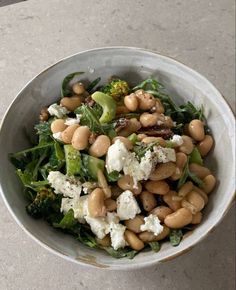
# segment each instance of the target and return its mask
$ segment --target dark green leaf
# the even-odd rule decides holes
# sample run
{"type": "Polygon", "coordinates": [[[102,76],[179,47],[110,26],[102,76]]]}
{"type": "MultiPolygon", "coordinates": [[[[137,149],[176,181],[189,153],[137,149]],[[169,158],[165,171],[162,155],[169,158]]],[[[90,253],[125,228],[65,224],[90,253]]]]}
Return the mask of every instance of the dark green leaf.
{"type": "Polygon", "coordinates": [[[88,126],[90,129],[92,131],[99,134],[104,134],[104,131],[100,123],[95,111],[93,109],[86,105],[82,105],[76,109],[75,112],[76,114],[80,114],[81,115],[80,124],[83,125],[88,126]]]}
{"type": "Polygon", "coordinates": [[[52,123],[53,119],[52,117],[48,122],[40,122],[39,124],[35,125],[34,129],[36,130],[36,133],[39,137],[39,144],[37,145],[44,145],[48,143],[52,142],[51,121],[52,123]]]}
{"type": "Polygon", "coordinates": [[[123,249],[121,248],[117,250],[115,250],[111,247],[104,247],[103,249],[109,253],[112,257],[117,258],[117,259],[126,257],[130,259],[133,259],[134,257],[138,252],[129,248],[127,248],[127,247],[123,249]]]}
{"type": "Polygon", "coordinates": [[[86,105],[82,105],[76,109],[75,112],[76,114],[80,114],[81,115],[80,124],[83,125],[87,126],[91,129],[90,130],[98,134],[105,134],[110,136],[114,136],[114,134],[116,134],[114,129],[115,125],[114,123],[105,124],[101,124],[99,121],[99,112],[98,107],[92,108],[86,105]]]}
{"type": "Polygon", "coordinates": [[[160,246],[159,242],[150,242],[149,244],[151,248],[154,252],[159,252],[160,248],[160,246]]]}
{"type": "Polygon", "coordinates": [[[189,156],[187,160],[187,161],[183,170],[182,176],[181,177],[178,182],[177,188],[179,189],[180,188],[185,184],[187,179],[189,175],[189,156]]]}
{"type": "Polygon", "coordinates": [[[78,76],[84,73],[85,72],[75,72],[73,73],[72,73],[66,76],[62,82],[61,91],[61,96],[62,98],[64,97],[68,97],[73,95],[72,90],[70,86],[70,83],[74,77],[78,76]]]}
{"type": "Polygon", "coordinates": [[[99,77],[93,81],[88,85],[87,90],[90,94],[91,92],[97,85],[101,80],[101,78],[99,77]]]}
{"type": "Polygon", "coordinates": [[[82,243],[87,246],[91,248],[96,248],[98,245],[94,236],[86,231],[82,228],[79,235],[78,235],[77,239],[82,243]]]}
{"type": "Polygon", "coordinates": [[[174,246],[178,246],[180,243],[182,239],[183,235],[182,231],[180,230],[171,230],[169,237],[171,245],[174,246]]]}
{"type": "Polygon", "coordinates": [[[203,181],[199,178],[193,173],[189,170],[189,163],[190,157],[189,155],[186,163],[181,177],[178,182],[177,188],[179,189],[180,188],[184,185],[188,178],[189,179],[190,179],[200,187],[204,186],[203,185],[203,181]]]}
{"type": "Polygon", "coordinates": [[[200,188],[203,187],[203,183],[204,184],[202,180],[199,178],[193,173],[189,171],[188,174],[190,179],[200,187],[200,188]]]}
{"type": "Polygon", "coordinates": [[[74,214],[73,209],[70,209],[64,216],[60,222],[58,223],[54,223],[53,226],[57,228],[66,229],[70,229],[78,223],[78,221],[74,218],[74,214]]]}

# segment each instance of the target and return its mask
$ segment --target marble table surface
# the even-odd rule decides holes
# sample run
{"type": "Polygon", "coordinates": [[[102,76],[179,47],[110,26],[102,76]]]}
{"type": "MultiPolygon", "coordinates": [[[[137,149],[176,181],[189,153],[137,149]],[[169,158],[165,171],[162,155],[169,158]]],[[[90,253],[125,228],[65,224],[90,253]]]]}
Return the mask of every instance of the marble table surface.
{"type": "MultiPolygon", "coordinates": [[[[148,0],[144,1],[106,0],[29,0],[0,8],[0,120],[16,94],[25,83],[44,68],[63,57],[89,48],[119,45],[135,46],[154,50],[178,59],[203,74],[219,88],[231,106],[235,108],[235,90],[234,13],[234,0],[210,0],[148,0]]],[[[231,290],[235,289],[235,209],[234,205],[219,226],[207,238],[188,253],[172,261],[146,269],[126,272],[108,271],[84,268],[64,260],[46,251],[28,237],[13,220],[0,197],[0,290],[67,289],[154,289],[231,290]]]]}

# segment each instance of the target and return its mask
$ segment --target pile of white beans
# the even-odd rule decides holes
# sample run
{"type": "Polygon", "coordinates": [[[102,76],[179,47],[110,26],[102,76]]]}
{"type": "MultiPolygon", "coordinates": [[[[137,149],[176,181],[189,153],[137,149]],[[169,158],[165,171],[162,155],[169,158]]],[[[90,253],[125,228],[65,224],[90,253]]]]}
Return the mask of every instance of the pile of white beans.
{"type": "MultiPolygon", "coordinates": [[[[122,175],[116,184],[109,185],[103,173],[99,171],[98,182],[99,186],[92,191],[89,195],[88,204],[89,212],[92,217],[100,217],[105,216],[107,212],[112,212],[116,210],[116,199],[123,191],[128,190],[132,191],[140,204],[141,202],[143,209],[142,214],[137,215],[132,219],[127,220],[123,223],[126,227],[125,238],[130,247],[136,250],[141,250],[147,242],[164,240],[169,234],[171,229],[180,229],[190,224],[196,225],[200,223],[202,219],[202,211],[208,201],[208,196],[214,188],[216,183],[216,179],[208,168],[194,163],[190,163],[189,170],[203,181],[203,187],[199,188],[190,181],[188,181],[178,190],[171,189],[171,181],[175,181],[180,179],[189,156],[196,145],[203,159],[209,153],[213,145],[213,137],[205,134],[203,121],[195,119],[185,126],[184,133],[182,136],[183,143],[179,146],[175,145],[174,147],[176,154],[176,162],[158,163],[155,169],[151,174],[149,180],[138,182],[138,186],[134,188],[134,182],[131,176],[127,175],[122,175]],[[156,215],[159,219],[164,227],[163,231],[157,236],[152,233],[147,231],[141,232],[140,228],[144,223],[144,217],[150,214],[156,215]],[[161,197],[164,202],[160,205],[157,197],[161,197]]],[[[131,112],[142,111],[140,117],[130,119],[126,127],[121,129],[118,133],[118,136],[112,139],[105,135],[94,135],[88,127],[75,124],[67,126],[64,119],[56,119],[51,124],[51,129],[52,133],[61,132],[61,139],[63,143],[72,145],[76,150],[87,150],[90,155],[99,158],[105,158],[109,147],[112,144],[118,139],[125,145],[128,150],[133,150],[133,143],[127,138],[130,134],[135,133],[142,127],[148,128],[157,124],[166,128],[174,128],[174,123],[170,116],[164,116],[164,108],[160,100],[142,90],[139,90],[123,98],[125,104],[117,107],[117,115],[131,112]]],[[[85,91],[83,84],[77,84],[72,87],[75,95],[71,97],[62,99],[60,104],[65,107],[70,111],[74,111],[83,101],[83,95],[85,91]]],[[[160,146],[164,147],[168,144],[163,138],[141,134],[137,134],[139,141],[146,144],[157,141],[160,146]]],[[[110,238],[108,234],[103,240],[96,239],[103,246],[110,246],[110,238]]]]}

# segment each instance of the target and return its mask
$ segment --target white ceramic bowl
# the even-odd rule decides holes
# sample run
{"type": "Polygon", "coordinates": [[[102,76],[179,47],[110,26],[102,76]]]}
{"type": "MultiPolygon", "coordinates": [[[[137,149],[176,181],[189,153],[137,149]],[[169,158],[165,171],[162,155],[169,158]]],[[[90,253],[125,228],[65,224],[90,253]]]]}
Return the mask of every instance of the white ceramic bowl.
{"type": "Polygon", "coordinates": [[[226,213],[233,199],[235,190],[234,117],[229,107],[218,90],[206,79],[198,73],[184,65],[168,57],[141,49],[125,47],[114,47],[112,48],[104,48],[87,51],[73,55],[60,61],[42,72],[32,80],[22,89],[13,102],[7,112],[2,123],[0,134],[0,181],[3,198],[7,207],[19,225],[37,242],[52,252],[64,258],[79,264],[112,269],[134,269],[162,262],[173,258],[190,249],[201,240],[216,226],[226,213]],[[8,160],[8,153],[24,149],[29,146],[26,136],[32,134],[34,124],[37,122],[40,108],[59,99],[61,82],[64,76],[75,71],[82,71],[86,72],[82,77],[92,80],[101,75],[104,83],[110,75],[117,75],[135,84],[151,75],[159,79],[166,87],[177,103],[189,100],[197,105],[203,104],[208,122],[215,140],[215,147],[208,158],[207,163],[218,179],[217,187],[210,197],[209,203],[204,211],[204,218],[202,223],[190,234],[186,236],[178,247],[173,247],[168,243],[164,244],[160,252],[154,253],[150,251],[139,254],[133,260],[125,259],[115,259],[102,251],[87,248],[71,237],[57,231],[44,222],[35,220],[28,216],[25,210],[26,201],[21,193],[22,187],[16,175],[13,167],[8,160]]]}

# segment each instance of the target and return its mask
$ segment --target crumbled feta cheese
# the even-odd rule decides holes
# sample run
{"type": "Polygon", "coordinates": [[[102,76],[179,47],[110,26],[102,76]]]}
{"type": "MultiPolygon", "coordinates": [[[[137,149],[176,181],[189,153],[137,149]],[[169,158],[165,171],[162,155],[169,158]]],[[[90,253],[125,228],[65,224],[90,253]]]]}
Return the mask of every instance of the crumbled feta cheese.
{"type": "Polygon", "coordinates": [[[153,149],[156,154],[157,160],[157,162],[162,163],[166,163],[171,161],[174,162],[176,161],[176,154],[174,149],[170,148],[164,148],[160,146],[154,146],[153,149]]]}
{"type": "Polygon", "coordinates": [[[92,192],[93,190],[94,189],[100,186],[98,184],[97,182],[84,182],[82,185],[83,190],[84,194],[88,194],[92,192]]]}
{"type": "Polygon", "coordinates": [[[120,248],[124,248],[127,244],[124,237],[124,233],[126,228],[124,225],[112,222],[111,221],[110,227],[110,231],[111,243],[112,247],[116,250],[120,248]]]}
{"type": "Polygon", "coordinates": [[[76,114],[76,118],[67,118],[65,121],[65,125],[71,126],[69,125],[79,124],[80,123],[81,115],[80,114],[76,114]]]}
{"type": "Polygon", "coordinates": [[[65,107],[58,105],[55,103],[53,104],[52,105],[48,107],[48,111],[51,116],[56,116],[58,118],[63,118],[66,114],[70,113],[69,112],[65,107]]]}
{"type": "Polygon", "coordinates": [[[140,164],[136,157],[134,153],[129,153],[129,155],[124,165],[123,170],[126,175],[129,175],[133,177],[134,183],[134,187],[137,187],[137,182],[141,180],[147,180],[149,177],[155,166],[157,162],[157,159],[149,149],[141,159],[140,164]]]}
{"type": "Polygon", "coordinates": [[[129,151],[127,150],[125,146],[120,140],[116,140],[115,143],[110,146],[107,153],[106,162],[106,168],[108,173],[111,173],[112,171],[116,171],[120,172],[123,168],[124,164],[126,160],[129,155],[129,151]]]}
{"type": "Polygon", "coordinates": [[[74,214],[74,218],[78,219],[80,223],[84,223],[85,221],[85,216],[89,215],[88,214],[88,196],[81,196],[79,199],[75,200],[73,207],[74,214]]]}
{"type": "Polygon", "coordinates": [[[71,198],[62,198],[61,203],[61,209],[60,207],[61,212],[65,213],[63,214],[67,213],[70,209],[73,209],[74,205],[74,200],[71,198]]]}
{"type": "Polygon", "coordinates": [[[163,231],[163,227],[160,223],[160,221],[158,217],[152,214],[150,214],[150,215],[144,218],[145,224],[141,225],[140,227],[141,231],[146,231],[154,233],[154,235],[158,235],[163,231]]]}
{"type": "Polygon", "coordinates": [[[59,141],[62,141],[61,134],[61,132],[56,132],[58,133],[53,133],[53,138],[59,141]]]}
{"type": "Polygon", "coordinates": [[[110,231],[110,227],[108,223],[107,222],[105,217],[102,217],[94,218],[87,215],[85,218],[86,222],[90,225],[91,229],[91,230],[99,239],[103,239],[109,232],[110,231]]]}
{"type": "Polygon", "coordinates": [[[60,193],[64,195],[66,197],[79,197],[81,192],[82,187],[80,181],[74,177],[69,177],[65,175],[58,171],[51,171],[48,176],[47,178],[52,187],[53,187],[56,194],[60,193]]]}
{"type": "Polygon", "coordinates": [[[183,144],[183,140],[181,136],[179,135],[173,135],[173,136],[170,141],[172,142],[177,146],[181,146],[183,144]]]}
{"type": "Polygon", "coordinates": [[[119,223],[119,218],[116,212],[108,212],[107,215],[107,221],[109,224],[113,222],[114,223],[119,223]]]}
{"type": "Polygon", "coordinates": [[[117,213],[121,221],[122,220],[126,220],[134,218],[136,215],[137,214],[141,212],[141,211],[137,202],[136,199],[131,191],[127,190],[126,189],[117,199],[117,213]]]}

